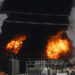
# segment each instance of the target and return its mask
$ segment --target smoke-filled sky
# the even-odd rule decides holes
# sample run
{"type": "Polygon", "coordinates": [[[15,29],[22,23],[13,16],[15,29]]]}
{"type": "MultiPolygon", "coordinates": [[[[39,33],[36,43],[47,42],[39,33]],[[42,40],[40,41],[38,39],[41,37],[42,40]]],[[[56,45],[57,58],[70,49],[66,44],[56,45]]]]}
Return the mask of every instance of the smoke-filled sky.
{"type": "MultiPolygon", "coordinates": [[[[42,48],[46,47],[40,43],[44,43],[42,42],[46,43],[43,41],[46,41],[47,37],[45,36],[49,35],[56,34],[59,30],[64,28],[68,26],[65,26],[64,24],[68,24],[68,18],[69,17],[65,16],[60,17],[62,16],[46,15],[42,15],[34,14],[36,15],[26,14],[21,13],[19,12],[32,13],[39,13],[43,14],[41,13],[46,14],[44,13],[49,14],[56,14],[69,15],[71,9],[72,3],[71,5],[72,1],[70,0],[65,0],[67,1],[63,0],[62,1],[58,0],[50,0],[52,1],[48,0],[47,1],[43,0],[35,0],[37,1],[33,0],[32,1],[30,0],[21,0],[23,1],[19,0],[5,0],[2,6],[1,11],[8,11],[10,12],[6,14],[8,16],[7,20],[9,21],[5,21],[2,27],[1,40],[2,41],[1,44],[3,46],[10,40],[11,40],[11,38],[15,36],[17,34],[24,32],[26,33],[28,37],[23,47],[24,47],[23,49],[26,54],[26,50],[27,51],[31,53],[33,49],[33,54],[37,55],[36,54],[40,55],[39,54],[39,53],[41,50],[45,50],[42,48]],[[41,23],[39,22],[46,23],[57,23],[57,26],[50,26],[46,25],[46,26],[42,24],[43,25],[39,24],[34,24],[22,23],[25,22],[36,22],[41,23]],[[16,12],[14,13],[10,13],[11,12],[16,12]],[[62,24],[64,25],[62,27],[61,24],[62,24]],[[14,23],[12,22],[10,21],[14,21],[14,23]],[[15,13],[18,12],[20,13],[15,13]],[[18,20],[18,24],[17,22],[18,20]],[[28,51],[29,50],[31,51],[28,51]]],[[[1,47],[3,48],[5,47],[3,47],[1,47]]]]}
{"type": "Polygon", "coordinates": [[[7,20],[7,21],[4,22],[2,28],[2,33],[0,35],[0,55],[8,55],[5,50],[5,46],[7,43],[8,42],[17,34],[21,33],[25,33],[27,35],[27,39],[25,40],[22,48],[19,53],[20,56],[25,57],[29,57],[27,56],[31,57],[32,55],[32,57],[37,56],[35,57],[40,56],[38,57],[43,56],[44,56],[45,48],[47,41],[48,37],[52,35],[54,35],[60,31],[62,29],[66,29],[69,23],[68,21],[68,17],[66,16],[64,16],[60,17],[62,16],[46,15],[39,15],[37,14],[33,15],[29,14],[29,15],[21,13],[20,12],[29,13],[35,13],[52,14],[56,14],[69,15],[70,13],[70,12],[72,5],[72,0],[5,0],[0,11],[9,11],[9,13],[5,14],[8,15],[8,19],[7,16],[6,15],[7,20]],[[57,23],[57,25],[49,25],[37,24],[41,22],[44,23],[57,23]],[[39,22],[36,24],[29,24],[27,23],[29,22],[39,22]],[[67,26],[66,26],[63,24],[67,24],[67,26]],[[14,13],[10,13],[12,12],[16,12],[14,13]],[[10,21],[14,21],[14,23],[12,22],[10,21]],[[26,23],[22,23],[24,22],[28,22],[26,23]],[[18,12],[20,13],[15,13],[18,12]],[[59,22],[59,26],[58,24],[59,22]],[[61,25],[62,24],[64,25],[61,25]]]}
{"type": "Polygon", "coordinates": [[[69,13],[71,6],[72,0],[45,0],[47,1],[43,0],[21,0],[23,1],[19,0],[10,0],[12,1],[8,0],[5,0],[4,8],[5,10],[9,10],[14,11],[12,10],[17,11],[30,12],[36,12],[45,13],[43,12],[48,13],[52,13],[50,12],[55,13],[69,13]],[[54,12],[51,11],[56,11],[54,12]]]}

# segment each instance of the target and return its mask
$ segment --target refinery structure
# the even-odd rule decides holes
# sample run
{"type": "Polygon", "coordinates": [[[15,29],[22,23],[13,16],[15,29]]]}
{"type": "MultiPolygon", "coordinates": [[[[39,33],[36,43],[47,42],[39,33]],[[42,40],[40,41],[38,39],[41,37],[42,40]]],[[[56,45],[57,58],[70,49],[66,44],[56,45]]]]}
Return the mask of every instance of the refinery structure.
{"type": "MultiPolygon", "coordinates": [[[[0,26],[2,26],[3,22],[11,24],[19,25],[23,24],[26,25],[30,25],[25,27],[27,27],[27,31],[22,33],[19,33],[19,29],[17,33],[15,32],[16,36],[15,34],[10,40],[7,40],[7,41],[4,39],[2,42],[3,45],[1,45],[5,51],[4,51],[7,56],[8,57],[4,57],[5,55],[1,55],[3,56],[2,58],[0,55],[0,75],[75,75],[75,55],[74,57],[75,52],[74,52],[73,48],[75,48],[72,43],[74,42],[73,37],[72,40],[68,33],[70,33],[72,37],[74,35],[68,31],[69,29],[72,30],[71,28],[75,28],[75,25],[74,27],[70,26],[67,26],[67,22],[66,24],[65,19],[67,19],[68,15],[60,15],[52,14],[30,13],[14,12],[8,11],[1,11],[0,14],[1,21],[0,26]],[[34,55],[34,57],[30,57],[30,56],[26,58],[25,57],[24,58],[25,54],[23,54],[23,57],[21,57],[21,53],[23,53],[21,50],[23,46],[25,40],[25,46],[23,47],[27,47],[25,49],[29,50],[31,52],[35,50],[35,52],[32,54],[37,56],[37,59],[34,55]],[[41,49],[43,50],[41,56],[40,55],[40,52],[39,52],[41,49]],[[10,14],[10,18],[9,19],[7,14],[10,14]],[[6,42],[5,45],[3,42],[3,41],[5,40],[6,42]],[[38,40],[38,38],[41,42],[35,41],[38,40]],[[39,58],[36,54],[38,53],[39,54],[39,58]],[[50,29],[52,29],[55,29],[53,30],[50,32],[50,29]],[[63,24],[65,28],[61,28],[63,27],[63,24]],[[58,27],[56,26],[59,26],[59,29],[57,29],[58,27]],[[51,32],[54,34],[52,36],[51,32]],[[33,42],[34,40],[34,44],[32,44],[33,42]],[[48,28],[50,27],[50,28],[49,30],[48,28]],[[39,37],[36,36],[40,35],[39,36],[39,37]],[[38,52],[37,52],[36,50],[38,50],[38,52]],[[42,55],[44,56],[42,57],[41,57],[42,55]],[[17,17],[20,16],[22,17],[17,17]],[[39,44],[36,43],[38,42],[39,44]],[[22,71],[24,72],[19,72],[22,71]],[[43,33],[43,37],[42,35],[43,33]],[[35,38],[35,40],[33,39],[35,38]],[[3,69],[2,67],[3,65],[3,69]],[[43,42],[44,41],[46,42],[43,42]],[[35,44],[37,45],[34,45],[35,44]],[[32,46],[29,46],[30,45],[32,46]],[[29,47],[31,48],[28,48],[29,47]]],[[[73,15],[71,14],[72,17],[69,17],[71,21],[75,21],[75,20],[72,19],[73,15]]],[[[1,3],[0,8],[2,5],[3,0],[1,0],[0,5],[1,3]]],[[[6,36],[7,37],[8,37],[7,33],[6,36]]],[[[13,31],[15,31],[14,28],[13,31]]],[[[23,51],[25,52],[24,49],[23,51]]],[[[9,30],[11,30],[10,28],[9,30]]],[[[18,27],[17,28],[18,30],[18,27]]]]}
{"type": "MultiPolygon", "coordinates": [[[[75,59],[69,61],[69,59],[71,56],[70,57],[66,55],[71,54],[72,50],[71,49],[70,41],[66,38],[65,37],[63,38],[64,31],[60,31],[60,32],[53,36],[49,39],[47,44],[45,54],[46,52],[46,57],[39,58],[20,58],[22,59],[21,61],[19,56],[18,55],[18,54],[23,45],[23,41],[27,39],[27,36],[24,34],[19,34],[15,36],[7,43],[5,47],[7,52],[9,53],[9,54],[8,58],[6,58],[7,60],[3,63],[6,63],[7,67],[5,69],[8,71],[4,72],[0,72],[1,75],[74,75],[75,73],[75,59]],[[20,73],[21,67],[21,65],[24,68],[22,69],[24,72],[22,74],[20,73]],[[72,61],[73,61],[73,63],[69,62],[72,61]],[[23,62],[23,66],[22,65],[22,63],[20,62],[23,62]]],[[[4,58],[2,58],[2,60],[0,60],[3,61],[4,58]]],[[[1,64],[2,62],[0,62],[1,64]]],[[[4,66],[5,68],[5,65],[4,66]]]]}
{"type": "MultiPolygon", "coordinates": [[[[66,31],[62,30],[61,31],[57,33],[57,34],[50,37],[47,41],[45,53],[46,56],[41,58],[42,57],[38,58],[21,58],[25,60],[21,61],[25,64],[22,66],[24,71],[22,74],[20,74],[21,67],[22,63],[20,63],[20,58],[18,58],[19,51],[20,51],[23,46],[23,42],[27,39],[27,35],[25,34],[18,34],[13,37],[5,46],[5,50],[7,51],[9,59],[5,61],[7,62],[6,66],[7,64],[7,68],[4,68],[8,71],[7,72],[1,71],[0,74],[2,75],[6,75],[4,74],[8,75],[75,75],[75,58],[72,64],[70,61],[72,60],[69,61],[69,59],[70,59],[73,52],[72,51],[71,43],[69,39],[66,37],[64,37],[65,32],[66,31]]],[[[44,53],[43,54],[44,56],[44,53]]]]}
{"type": "MultiPolygon", "coordinates": [[[[69,58],[68,60],[69,56],[67,56],[70,52],[71,54],[71,48],[69,40],[66,38],[64,38],[62,37],[64,33],[64,31],[60,31],[60,32],[56,34],[57,35],[51,37],[48,41],[48,43],[46,47],[46,56],[48,57],[44,58],[45,57],[41,58],[34,58],[36,59],[32,58],[24,58],[24,61],[23,61],[25,65],[23,66],[24,68],[24,75],[74,75],[75,73],[75,65],[74,63],[70,63],[69,58]]],[[[20,67],[22,64],[22,63],[20,64],[20,61],[17,55],[21,48],[24,40],[26,40],[27,36],[26,38],[26,35],[19,34],[19,35],[14,36],[14,38],[6,44],[6,51],[10,52],[9,53],[8,67],[7,65],[8,69],[8,75],[20,75],[20,67]]]]}
{"type": "Polygon", "coordinates": [[[20,71],[20,66],[23,64],[20,64],[20,60],[18,58],[17,60],[17,56],[15,59],[12,55],[11,58],[9,58],[7,66],[8,68],[7,67],[8,71],[7,74],[5,74],[2,72],[0,72],[1,75],[36,75],[34,74],[39,75],[74,75],[75,73],[75,64],[71,64],[69,61],[65,60],[57,59],[59,60],[51,59],[38,59],[40,58],[36,59],[37,58],[29,59],[23,59],[25,60],[24,63],[25,63],[24,68],[24,73],[21,74],[20,71]]]}

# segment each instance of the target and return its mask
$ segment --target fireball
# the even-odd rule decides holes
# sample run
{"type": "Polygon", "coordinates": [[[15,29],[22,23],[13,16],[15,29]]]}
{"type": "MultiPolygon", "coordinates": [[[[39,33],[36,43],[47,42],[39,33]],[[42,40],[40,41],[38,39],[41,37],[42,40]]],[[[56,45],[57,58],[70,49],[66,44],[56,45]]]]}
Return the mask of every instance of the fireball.
{"type": "Polygon", "coordinates": [[[22,46],[23,42],[26,38],[26,35],[18,35],[15,37],[9,42],[8,43],[6,46],[6,50],[7,50],[13,53],[14,54],[18,54],[18,53],[20,50],[22,46]]]}
{"type": "Polygon", "coordinates": [[[46,51],[48,58],[53,59],[59,59],[60,57],[66,55],[69,51],[70,53],[71,48],[70,45],[70,41],[67,39],[66,38],[62,39],[63,31],[59,32],[56,36],[52,36],[48,41],[47,48],[46,46],[46,51]]]}

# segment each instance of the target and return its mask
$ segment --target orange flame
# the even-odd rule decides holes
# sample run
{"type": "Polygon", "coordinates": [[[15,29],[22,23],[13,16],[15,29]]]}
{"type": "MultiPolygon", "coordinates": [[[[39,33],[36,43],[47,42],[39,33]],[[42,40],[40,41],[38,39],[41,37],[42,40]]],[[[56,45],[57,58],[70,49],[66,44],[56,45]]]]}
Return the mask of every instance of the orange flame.
{"type": "Polygon", "coordinates": [[[6,50],[7,50],[13,53],[14,54],[18,54],[18,53],[22,46],[23,42],[26,38],[26,36],[24,35],[17,35],[17,36],[13,38],[14,39],[9,42],[8,43],[6,46],[6,50]]]}
{"type": "Polygon", "coordinates": [[[63,39],[62,40],[62,36],[64,32],[64,31],[59,32],[56,36],[51,37],[49,41],[48,39],[48,43],[46,48],[48,49],[46,51],[48,58],[53,59],[59,59],[62,55],[66,55],[71,49],[69,40],[65,38],[63,39]]]}
{"type": "Polygon", "coordinates": [[[0,70],[0,75],[4,75],[5,73],[6,72],[1,72],[0,70]]]}

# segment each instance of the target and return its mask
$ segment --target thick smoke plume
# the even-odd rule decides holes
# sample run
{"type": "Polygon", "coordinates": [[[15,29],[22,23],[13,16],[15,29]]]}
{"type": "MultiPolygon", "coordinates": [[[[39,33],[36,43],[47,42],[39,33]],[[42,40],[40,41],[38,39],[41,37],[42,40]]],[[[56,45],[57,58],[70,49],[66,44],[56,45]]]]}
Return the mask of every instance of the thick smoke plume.
{"type": "Polygon", "coordinates": [[[71,59],[72,61],[75,60],[75,6],[72,7],[68,20],[69,18],[69,26],[67,31],[66,32],[68,36],[69,39],[71,40],[73,49],[73,58],[71,59]]]}
{"type": "MultiPolygon", "coordinates": [[[[0,13],[0,34],[2,32],[1,29],[2,26],[5,19],[7,19],[8,15],[7,17],[7,14],[2,14],[0,13]]],[[[0,10],[1,12],[2,3],[3,5],[4,0],[0,0],[0,10]]]]}

